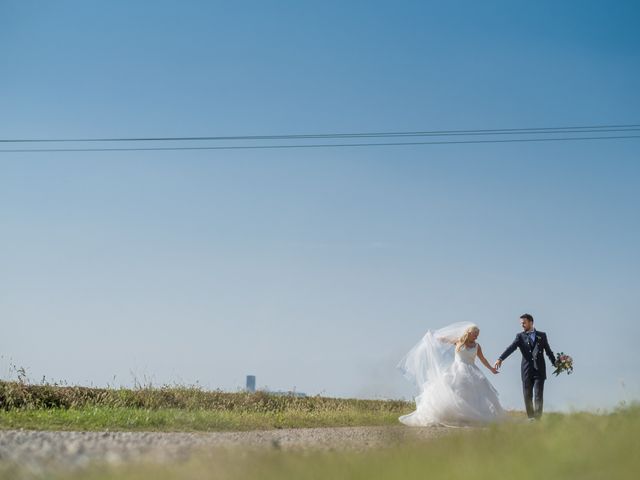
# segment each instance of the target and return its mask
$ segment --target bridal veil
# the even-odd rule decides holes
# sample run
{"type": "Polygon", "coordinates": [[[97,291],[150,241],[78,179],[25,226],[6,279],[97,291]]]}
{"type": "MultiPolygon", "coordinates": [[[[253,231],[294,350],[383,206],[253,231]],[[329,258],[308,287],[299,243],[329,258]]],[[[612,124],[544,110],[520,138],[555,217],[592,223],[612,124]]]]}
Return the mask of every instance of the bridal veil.
{"type": "Polygon", "coordinates": [[[476,325],[471,322],[463,321],[454,323],[434,331],[428,330],[421,340],[400,360],[397,367],[409,381],[415,385],[421,394],[428,382],[432,382],[442,376],[444,372],[452,363],[454,359],[454,344],[464,333],[470,327],[476,325]]]}

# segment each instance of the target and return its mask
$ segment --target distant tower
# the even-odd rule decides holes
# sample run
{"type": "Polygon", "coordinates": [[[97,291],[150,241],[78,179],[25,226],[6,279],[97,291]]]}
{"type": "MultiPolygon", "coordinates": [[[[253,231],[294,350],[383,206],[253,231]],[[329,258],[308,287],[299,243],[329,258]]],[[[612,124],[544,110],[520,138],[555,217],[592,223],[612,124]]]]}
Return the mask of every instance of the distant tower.
{"type": "Polygon", "coordinates": [[[255,392],[256,380],[256,379],[255,375],[247,375],[246,378],[246,390],[249,392],[255,392]]]}

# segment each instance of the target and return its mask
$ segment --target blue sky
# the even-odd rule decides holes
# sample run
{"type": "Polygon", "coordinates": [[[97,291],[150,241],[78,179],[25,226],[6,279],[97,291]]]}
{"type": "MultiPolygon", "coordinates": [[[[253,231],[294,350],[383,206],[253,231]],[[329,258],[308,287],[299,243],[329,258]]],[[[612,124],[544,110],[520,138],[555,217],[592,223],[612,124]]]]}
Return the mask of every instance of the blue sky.
{"type": "MultiPolygon", "coordinates": [[[[2,376],[9,376],[9,363],[26,366],[32,378],[64,379],[71,383],[130,385],[135,377],[233,390],[243,384],[245,374],[256,374],[258,386],[343,396],[411,398],[412,390],[394,366],[427,329],[470,319],[481,325],[480,341],[488,357],[496,358],[519,330],[518,315],[531,312],[555,350],[574,354],[576,374],[547,382],[545,401],[552,408],[607,407],[640,396],[634,335],[639,288],[640,184],[639,139],[607,141],[325,149],[175,152],[0,153],[0,313],[4,333],[0,345],[2,376]]],[[[640,56],[639,9],[634,2],[450,2],[271,2],[4,2],[0,2],[0,125],[1,138],[236,135],[497,128],[640,123],[640,56]]],[[[519,359],[515,354],[493,380],[507,406],[520,408],[519,359]]]]}

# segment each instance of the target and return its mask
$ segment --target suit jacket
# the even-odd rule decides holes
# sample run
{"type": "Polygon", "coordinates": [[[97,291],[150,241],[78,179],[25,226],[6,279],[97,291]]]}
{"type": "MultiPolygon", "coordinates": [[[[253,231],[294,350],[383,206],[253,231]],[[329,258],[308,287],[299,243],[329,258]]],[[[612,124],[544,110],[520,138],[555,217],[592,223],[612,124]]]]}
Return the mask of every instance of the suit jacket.
{"type": "Polygon", "coordinates": [[[544,352],[550,358],[551,364],[555,366],[555,356],[549,345],[546,333],[536,330],[536,341],[532,346],[528,334],[524,332],[518,333],[510,346],[500,355],[499,359],[503,361],[517,349],[519,349],[522,355],[521,372],[522,380],[534,378],[546,379],[546,365],[544,357],[544,352]]]}

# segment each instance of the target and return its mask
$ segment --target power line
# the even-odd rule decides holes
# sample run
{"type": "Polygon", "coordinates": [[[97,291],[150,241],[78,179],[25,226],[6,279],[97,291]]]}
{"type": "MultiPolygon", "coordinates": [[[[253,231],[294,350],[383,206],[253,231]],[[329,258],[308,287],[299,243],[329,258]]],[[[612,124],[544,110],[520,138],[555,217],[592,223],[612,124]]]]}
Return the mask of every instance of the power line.
{"type": "Polygon", "coordinates": [[[0,153],[72,152],[95,152],[118,151],[174,151],[197,150],[226,150],[249,149],[280,149],[303,148],[350,147],[361,147],[415,145],[475,144],[504,143],[538,142],[561,141],[600,140],[632,139],[640,138],[640,135],[622,135],[618,136],[596,136],[535,138],[476,140],[444,141],[414,142],[393,142],[326,144],[298,144],[276,145],[243,145],[188,147],[184,146],[170,147],[136,147],[114,148],[81,148],[25,149],[1,149],[0,153]]]}
{"type": "Polygon", "coordinates": [[[584,133],[596,133],[634,131],[640,130],[640,124],[623,124],[615,125],[575,126],[515,128],[503,129],[448,130],[389,132],[326,133],[322,134],[253,135],[229,136],[201,136],[179,137],[116,137],[94,138],[32,139],[0,139],[0,143],[43,143],[66,142],[145,142],[176,141],[218,141],[263,140],[326,139],[357,138],[417,137],[425,136],[445,136],[512,135],[584,133]]]}

